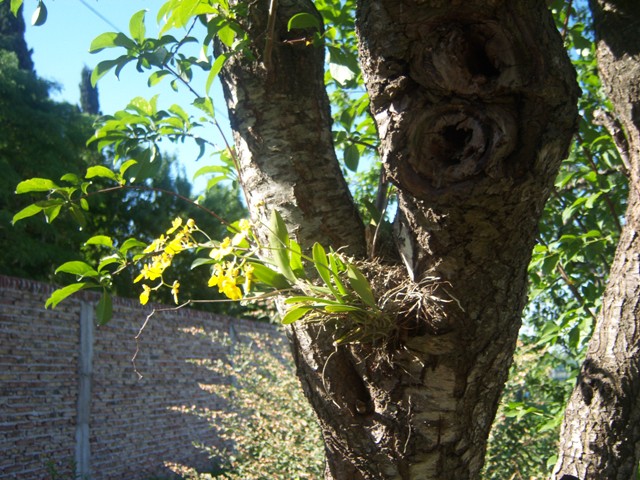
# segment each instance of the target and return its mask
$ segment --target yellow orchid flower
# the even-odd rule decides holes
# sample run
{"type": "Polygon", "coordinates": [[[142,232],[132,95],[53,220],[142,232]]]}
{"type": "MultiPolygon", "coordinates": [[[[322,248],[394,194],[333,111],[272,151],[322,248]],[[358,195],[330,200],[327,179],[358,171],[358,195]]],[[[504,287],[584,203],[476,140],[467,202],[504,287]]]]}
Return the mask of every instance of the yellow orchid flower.
{"type": "Polygon", "coordinates": [[[141,305],[145,305],[148,303],[151,290],[151,288],[143,283],[142,288],[143,286],[143,291],[139,296],[139,300],[141,305]]]}
{"type": "Polygon", "coordinates": [[[178,298],[180,283],[176,280],[172,283],[171,292],[173,296],[174,301],[177,305],[179,303],[178,298]]]}
{"type": "Polygon", "coordinates": [[[172,223],[172,227],[171,227],[167,230],[166,234],[169,235],[176,231],[182,224],[182,218],[178,217],[179,218],[174,219],[172,223]]]}
{"type": "Polygon", "coordinates": [[[229,237],[226,237],[220,244],[217,248],[212,249],[209,256],[215,260],[220,261],[226,256],[233,252],[233,246],[229,237]]]}

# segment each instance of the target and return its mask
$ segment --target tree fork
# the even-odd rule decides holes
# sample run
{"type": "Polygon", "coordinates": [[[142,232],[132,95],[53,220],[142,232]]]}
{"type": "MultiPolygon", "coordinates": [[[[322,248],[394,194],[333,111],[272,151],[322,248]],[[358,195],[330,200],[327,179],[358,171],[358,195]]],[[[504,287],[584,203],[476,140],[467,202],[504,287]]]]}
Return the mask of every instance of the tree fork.
{"type": "MultiPolygon", "coordinates": [[[[335,346],[331,327],[296,323],[291,333],[299,377],[319,419],[327,450],[327,479],[408,479],[477,478],[482,467],[486,441],[512,357],[526,294],[526,272],[539,216],[575,126],[577,89],[573,71],[543,0],[457,2],[372,0],[359,2],[357,20],[362,66],[381,139],[381,154],[388,178],[395,183],[401,196],[395,236],[412,281],[417,284],[427,276],[438,276],[441,284],[431,293],[441,298],[440,314],[396,319],[398,325],[409,325],[399,338],[386,342],[386,349],[368,343],[335,346]]],[[[315,241],[348,249],[351,255],[364,258],[366,251],[363,229],[335,159],[322,68],[323,50],[287,41],[286,20],[300,11],[315,14],[311,1],[279,0],[268,71],[261,62],[269,11],[268,0],[251,3],[246,27],[252,36],[256,61],[232,58],[223,69],[222,79],[240,165],[240,175],[250,198],[246,199],[255,219],[265,220],[265,209],[278,208],[304,249],[315,241]]]]}

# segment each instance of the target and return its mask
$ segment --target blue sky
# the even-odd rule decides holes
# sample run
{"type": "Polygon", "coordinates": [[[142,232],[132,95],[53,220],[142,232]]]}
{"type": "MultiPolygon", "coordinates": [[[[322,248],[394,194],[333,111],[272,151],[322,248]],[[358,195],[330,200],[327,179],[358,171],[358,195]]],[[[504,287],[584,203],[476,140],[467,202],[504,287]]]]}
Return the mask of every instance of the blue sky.
{"type": "MultiPolygon", "coordinates": [[[[115,50],[108,49],[96,54],[90,54],[88,50],[92,40],[102,32],[119,30],[128,33],[129,18],[136,12],[143,9],[149,9],[146,19],[147,35],[157,33],[156,12],[165,0],[47,0],[48,16],[46,24],[39,27],[31,26],[31,16],[37,5],[37,0],[25,0],[24,16],[27,27],[26,38],[29,48],[33,49],[33,58],[38,75],[60,85],[60,91],[54,94],[53,98],[79,104],[79,91],[80,73],[84,65],[93,68],[99,61],[116,57],[119,53],[115,50]]],[[[186,108],[193,99],[186,91],[174,93],[167,80],[152,89],[146,85],[148,75],[136,72],[134,64],[129,64],[122,72],[119,80],[110,72],[98,82],[101,111],[107,115],[125,107],[130,100],[138,95],[147,98],[159,93],[159,107],[166,108],[175,102],[186,108]]],[[[196,164],[198,149],[190,146],[174,146],[164,142],[163,147],[167,152],[175,153],[187,170],[189,178],[208,160],[204,157],[196,164]]],[[[221,94],[213,92],[213,96],[219,123],[226,125],[226,112],[221,94]]],[[[222,146],[221,140],[215,131],[208,137],[222,146]]],[[[194,186],[199,190],[205,185],[202,179],[194,186]]]]}

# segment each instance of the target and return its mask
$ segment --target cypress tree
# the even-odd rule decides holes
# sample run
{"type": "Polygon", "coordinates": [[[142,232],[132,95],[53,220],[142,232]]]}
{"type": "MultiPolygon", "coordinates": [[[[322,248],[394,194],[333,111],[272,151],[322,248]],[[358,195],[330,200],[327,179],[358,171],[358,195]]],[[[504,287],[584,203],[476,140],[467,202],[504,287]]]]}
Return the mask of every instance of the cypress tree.
{"type": "Polygon", "coordinates": [[[24,37],[25,31],[25,23],[23,17],[23,7],[19,7],[18,16],[14,16],[10,9],[10,1],[4,1],[0,3],[0,49],[15,52],[18,58],[19,68],[29,71],[34,72],[34,65],[31,57],[32,51],[28,47],[24,37]]]}

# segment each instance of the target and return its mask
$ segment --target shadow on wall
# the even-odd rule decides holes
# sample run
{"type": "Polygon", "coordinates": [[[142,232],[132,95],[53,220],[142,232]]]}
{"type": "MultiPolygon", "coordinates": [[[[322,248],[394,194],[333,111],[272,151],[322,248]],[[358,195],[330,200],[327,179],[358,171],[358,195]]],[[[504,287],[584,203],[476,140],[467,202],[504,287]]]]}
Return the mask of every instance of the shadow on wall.
{"type": "Polygon", "coordinates": [[[0,452],[0,479],[42,479],[54,472],[62,478],[72,478],[76,466],[78,442],[88,442],[90,476],[92,480],[166,478],[181,473],[179,469],[210,471],[213,466],[206,449],[213,446],[219,451],[226,449],[215,421],[231,408],[228,393],[234,382],[234,358],[239,343],[260,342],[262,348],[274,348],[273,355],[286,363],[285,355],[277,350],[283,348],[282,335],[275,326],[184,309],[159,312],[150,318],[136,346],[135,337],[150,310],[126,299],[115,300],[113,320],[107,325],[95,328],[93,333],[90,369],[84,373],[90,384],[88,437],[82,441],[77,433],[81,396],[78,389],[84,372],[80,367],[80,342],[79,320],[82,303],[93,303],[98,299],[90,293],[62,304],[54,310],[44,310],[44,302],[53,288],[45,284],[0,276],[0,452]],[[138,346],[139,350],[134,367],[131,361],[138,346]]]}

